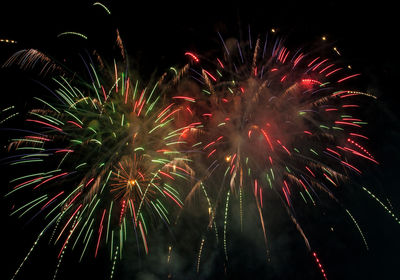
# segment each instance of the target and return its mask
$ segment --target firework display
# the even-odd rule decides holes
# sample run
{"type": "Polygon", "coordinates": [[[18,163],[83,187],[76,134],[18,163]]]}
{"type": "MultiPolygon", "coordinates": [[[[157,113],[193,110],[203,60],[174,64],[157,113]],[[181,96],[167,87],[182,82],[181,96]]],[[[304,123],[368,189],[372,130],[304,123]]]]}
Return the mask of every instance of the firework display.
{"type": "MultiPolygon", "coordinates": [[[[262,255],[263,265],[271,265],[274,249],[273,236],[288,230],[278,226],[285,223],[292,227],[288,237],[297,239],[308,256],[317,279],[330,279],[329,264],[319,243],[314,241],[319,219],[333,208],[358,239],[358,245],[368,251],[370,247],[365,227],[347,196],[349,191],[360,193],[384,210],[400,225],[400,220],[391,204],[371,187],[359,183],[367,169],[380,166],[380,158],[373,154],[367,129],[369,116],[364,110],[364,105],[376,102],[377,96],[358,87],[364,74],[345,64],[337,47],[326,43],[326,36],[315,45],[296,46],[274,29],[254,35],[249,27],[238,39],[228,37],[223,31],[215,33],[219,48],[205,51],[185,50],[180,54],[184,67],[171,67],[161,75],[141,77],[131,65],[141,63],[140,54],[130,62],[117,28],[113,55],[103,57],[97,50],[90,53],[86,49],[73,58],[58,60],[36,49],[19,50],[4,62],[3,67],[27,74],[39,89],[27,94],[26,106],[0,106],[0,129],[7,134],[6,154],[0,161],[6,168],[9,187],[4,196],[11,204],[10,216],[22,224],[37,224],[34,241],[10,278],[19,279],[22,269],[46,241],[56,253],[52,279],[59,277],[66,258],[73,256],[81,264],[108,261],[106,280],[116,278],[116,267],[135,249],[128,262],[153,257],[150,253],[159,250],[169,279],[208,278],[202,271],[221,266],[221,277],[232,278],[229,271],[246,257],[241,241],[250,239],[257,247],[251,253],[262,255]],[[177,275],[176,267],[184,271],[185,260],[190,266],[191,274],[177,275]]],[[[57,33],[58,40],[89,42],[90,35],[76,30],[57,33]]],[[[111,10],[99,1],[91,5],[111,17],[111,10]]],[[[0,43],[17,44],[16,40],[0,39],[0,43]]],[[[326,221],[327,229],[334,232],[333,223],[326,221]]]]}

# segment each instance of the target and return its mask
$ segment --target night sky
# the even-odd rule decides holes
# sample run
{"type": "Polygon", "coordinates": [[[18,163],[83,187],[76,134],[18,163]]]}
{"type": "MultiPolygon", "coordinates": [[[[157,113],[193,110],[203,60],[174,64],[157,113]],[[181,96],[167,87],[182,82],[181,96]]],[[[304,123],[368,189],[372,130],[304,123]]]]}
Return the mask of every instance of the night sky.
{"type": "MultiPolygon", "coordinates": [[[[183,65],[187,62],[184,52],[204,53],[220,47],[217,31],[226,36],[247,37],[248,25],[255,34],[262,34],[274,27],[291,41],[301,44],[318,41],[323,36],[340,50],[345,63],[351,64],[355,72],[362,72],[360,90],[371,92],[380,98],[365,108],[369,124],[368,132],[371,139],[371,149],[381,164],[366,170],[363,178],[356,179],[358,183],[374,187],[380,197],[389,197],[395,213],[400,214],[400,196],[398,175],[400,134],[398,102],[399,54],[397,41],[398,31],[398,16],[392,2],[386,1],[259,1],[187,1],[183,4],[174,4],[164,1],[160,4],[149,1],[134,1],[128,5],[123,1],[105,0],[101,2],[111,9],[112,16],[106,16],[100,6],[92,7],[93,1],[54,1],[47,5],[25,1],[7,1],[0,6],[0,39],[16,40],[17,44],[0,43],[0,65],[15,52],[25,48],[35,48],[60,60],[86,49],[94,49],[111,56],[115,41],[115,29],[118,28],[133,65],[145,77],[174,65],[183,65]],[[71,37],[57,38],[58,33],[72,31],[88,35],[89,41],[71,37]]],[[[200,275],[196,273],[197,254],[201,238],[200,221],[190,218],[197,215],[195,210],[183,217],[181,225],[172,238],[166,230],[149,242],[153,251],[148,257],[138,255],[132,241],[128,242],[126,257],[118,264],[115,279],[136,279],[140,280],[167,279],[170,271],[173,279],[273,279],[323,279],[313,259],[307,250],[302,239],[283,208],[271,200],[270,235],[271,263],[265,263],[265,246],[258,223],[246,221],[247,229],[242,233],[233,229],[230,233],[231,261],[224,268],[223,253],[210,247],[204,253],[200,275]],[[178,242],[172,264],[166,266],[167,242],[178,242]]],[[[310,239],[320,258],[330,280],[347,279],[399,279],[400,226],[374,201],[349,183],[349,191],[342,199],[351,204],[353,213],[365,233],[370,249],[366,251],[356,229],[337,205],[328,203],[320,212],[305,212],[310,222],[310,239]],[[335,225],[335,232],[326,230],[335,225]]],[[[9,279],[31,246],[41,226],[33,222],[26,226],[14,217],[9,217],[11,202],[5,198],[0,198],[2,257],[0,279],[9,279]]],[[[107,257],[95,259],[87,258],[79,265],[74,254],[68,254],[57,279],[108,279],[110,263],[107,257]]],[[[16,279],[51,279],[57,262],[57,251],[43,240],[40,249],[36,250],[16,279]]],[[[18,104],[23,104],[25,96],[35,90],[28,76],[14,70],[0,69],[1,103],[8,104],[16,99],[18,104]]],[[[6,193],[9,174],[4,173],[1,179],[1,197],[6,193]]],[[[0,131],[3,147],[7,137],[6,132],[0,131]]],[[[6,166],[1,166],[2,174],[6,166]]]]}

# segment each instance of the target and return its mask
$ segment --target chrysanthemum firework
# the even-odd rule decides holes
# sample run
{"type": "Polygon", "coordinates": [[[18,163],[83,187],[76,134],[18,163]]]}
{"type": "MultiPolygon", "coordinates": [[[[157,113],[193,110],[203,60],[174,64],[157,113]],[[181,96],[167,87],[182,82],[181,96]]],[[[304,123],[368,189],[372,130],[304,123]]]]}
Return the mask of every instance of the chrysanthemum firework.
{"type": "MultiPolygon", "coordinates": [[[[354,83],[360,75],[340,63],[337,49],[328,48],[332,53],[321,54],[321,48],[308,50],[304,48],[292,50],[286,47],[285,40],[271,33],[265,37],[251,38],[250,29],[248,42],[241,42],[235,39],[224,40],[220,34],[222,53],[212,58],[190,52],[186,53],[192,64],[190,71],[192,77],[202,90],[202,94],[195,95],[196,103],[195,110],[204,127],[197,134],[197,141],[192,144],[200,148],[203,156],[196,160],[204,171],[195,189],[206,194],[210,215],[210,224],[217,232],[216,215],[223,216],[223,234],[216,238],[222,238],[226,260],[229,256],[226,239],[228,218],[233,196],[237,198],[241,226],[247,205],[252,204],[257,210],[260,225],[267,245],[266,222],[268,218],[265,208],[266,201],[272,194],[278,199],[296,226],[310,252],[319,261],[296,214],[296,208],[323,203],[324,197],[341,203],[336,197],[344,181],[350,177],[362,174],[361,166],[366,162],[374,165],[379,163],[368,149],[368,138],[362,130],[367,124],[362,118],[362,105],[365,99],[373,100],[373,95],[353,89],[354,83]]],[[[366,247],[368,247],[365,237],[351,213],[343,208],[359,232],[366,247]]]]}
{"type": "Polygon", "coordinates": [[[129,234],[138,239],[138,246],[148,252],[146,237],[153,225],[162,224],[168,226],[172,219],[171,214],[175,209],[183,206],[177,186],[186,180],[190,172],[187,164],[189,160],[181,150],[181,146],[185,141],[182,136],[190,127],[181,116],[182,108],[178,98],[171,97],[171,88],[177,80],[176,69],[170,70],[153,83],[144,84],[129,72],[125,59],[121,65],[115,62],[108,68],[99,56],[93,60],[101,62],[98,67],[90,58],[81,59],[87,73],[70,75],[63,67],[41,52],[31,49],[17,52],[5,65],[18,65],[24,69],[40,66],[40,73],[52,77],[51,85],[47,83],[45,93],[33,98],[23,125],[9,142],[8,149],[12,155],[6,159],[10,166],[17,169],[17,176],[10,181],[12,188],[6,195],[9,199],[15,199],[15,206],[10,215],[21,217],[34,217],[44,225],[34,245],[17,271],[15,276],[39,240],[46,235],[59,249],[58,259],[60,264],[66,249],[76,250],[81,259],[86,255],[97,256],[101,251],[108,252],[114,261],[122,256],[124,242],[129,234]]]}

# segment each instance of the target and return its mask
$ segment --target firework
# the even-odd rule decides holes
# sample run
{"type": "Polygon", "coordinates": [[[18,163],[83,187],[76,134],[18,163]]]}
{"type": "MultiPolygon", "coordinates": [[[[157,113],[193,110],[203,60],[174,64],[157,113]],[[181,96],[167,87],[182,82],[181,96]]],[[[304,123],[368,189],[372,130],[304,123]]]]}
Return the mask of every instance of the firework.
{"type": "MultiPolygon", "coordinates": [[[[58,261],[55,277],[67,248],[77,251],[81,261],[87,255],[97,258],[101,250],[108,253],[113,261],[112,278],[116,259],[121,258],[127,234],[136,236],[138,246],[148,253],[147,237],[153,225],[164,224],[168,226],[173,218],[172,213],[183,206],[177,186],[189,178],[188,159],[180,148],[185,142],[184,135],[192,125],[186,124],[181,113],[184,109],[180,97],[171,96],[171,89],[178,78],[172,70],[164,73],[158,81],[146,85],[129,73],[126,61],[113,63],[108,68],[99,56],[100,67],[93,63],[91,58],[81,59],[87,71],[81,78],[75,73],[71,75],[60,65],[41,52],[31,49],[18,52],[7,61],[5,65],[19,65],[23,70],[40,68],[39,74],[52,77],[51,85],[45,85],[50,94],[33,98],[23,126],[9,142],[8,150],[11,154],[6,160],[18,176],[9,181],[12,187],[5,197],[16,200],[16,204],[11,214],[20,218],[31,217],[41,221],[45,225],[31,249],[14,276],[15,277],[24,263],[43,236],[48,236],[53,244],[59,248],[58,261]]],[[[3,110],[4,116],[2,123],[18,115],[12,106],[3,110]]]]}
{"type": "MultiPolygon", "coordinates": [[[[222,245],[226,260],[228,260],[227,229],[231,209],[236,202],[242,230],[246,206],[253,205],[257,214],[269,258],[269,246],[267,242],[266,207],[272,194],[279,200],[300,233],[309,251],[320,267],[320,263],[296,214],[296,210],[309,206],[317,208],[327,197],[342,206],[337,196],[341,189],[342,182],[354,176],[362,175],[362,166],[367,163],[380,164],[367,149],[368,139],[362,131],[367,124],[361,117],[364,99],[375,99],[373,95],[354,89],[354,82],[361,75],[340,64],[336,47],[329,53],[324,55],[318,50],[303,48],[292,50],[287,47],[285,40],[271,33],[254,39],[249,29],[248,42],[241,42],[235,39],[224,40],[220,34],[222,54],[213,58],[186,52],[187,57],[191,60],[191,78],[200,88],[202,92],[193,95],[196,101],[194,108],[203,127],[197,131],[196,140],[192,145],[198,147],[202,154],[195,160],[201,168],[195,168],[201,179],[192,192],[201,188],[206,197],[210,220],[208,228],[214,228],[218,239],[218,230],[215,221],[219,211],[223,221],[222,245]]],[[[367,250],[368,248],[364,234],[349,210],[343,207],[345,212],[358,230],[367,250]]],[[[204,245],[204,239],[202,239],[199,259],[204,245]]],[[[321,273],[326,278],[325,272],[321,267],[321,273]]]]}

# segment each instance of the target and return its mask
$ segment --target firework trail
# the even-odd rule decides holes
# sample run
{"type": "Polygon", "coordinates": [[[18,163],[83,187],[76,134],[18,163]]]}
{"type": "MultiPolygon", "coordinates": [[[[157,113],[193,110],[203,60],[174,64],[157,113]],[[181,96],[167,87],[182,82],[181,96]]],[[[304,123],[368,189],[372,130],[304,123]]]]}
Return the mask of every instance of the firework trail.
{"type": "MultiPolygon", "coordinates": [[[[321,269],[321,273],[326,276],[295,211],[305,206],[318,206],[326,196],[341,205],[336,195],[340,190],[341,183],[348,178],[362,175],[362,164],[380,164],[367,149],[368,141],[362,130],[367,124],[359,115],[365,98],[375,99],[373,95],[353,89],[354,83],[360,75],[337,62],[337,55],[322,55],[320,50],[302,48],[293,51],[287,47],[284,39],[276,36],[273,31],[265,36],[253,38],[249,29],[247,42],[241,42],[235,39],[224,40],[220,32],[218,35],[222,42],[222,53],[212,58],[189,52],[185,53],[191,61],[190,77],[201,89],[193,95],[197,103],[193,108],[203,126],[197,132],[193,146],[199,147],[201,154],[195,161],[200,168],[195,167],[200,179],[191,194],[201,187],[206,196],[211,213],[208,228],[213,227],[218,235],[215,223],[218,207],[223,218],[222,246],[227,260],[229,255],[226,238],[231,206],[235,199],[239,205],[240,225],[242,229],[246,205],[255,205],[267,250],[267,256],[269,260],[265,204],[271,193],[277,197],[300,233],[309,251],[321,269]]],[[[368,245],[362,232],[355,219],[347,209],[343,207],[354,226],[358,230],[367,249],[368,245]]]]}
{"type": "MultiPolygon", "coordinates": [[[[81,57],[86,72],[80,76],[76,73],[71,74],[56,62],[37,50],[30,49],[18,52],[7,61],[4,66],[18,65],[23,70],[31,69],[52,78],[51,85],[46,84],[49,94],[33,98],[23,126],[13,130],[15,135],[8,143],[9,157],[2,159],[19,175],[10,181],[11,189],[5,197],[16,200],[16,204],[10,215],[23,219],[29,216],[28,222],[35,218],[45,225],[28,254],[12,278],[15,278],[32,251],[44,236],[49,237],[51,243],[59,248],[58,261],[55,278],[67,249],[77,250],[81,260],[86,256],[96,257],[109,251],[113,266],[111,274],[112,279],[116,260],[121,258],[127,234],[136,236],[138,250],[149,252],[147,237],[154,225],[162,224],[169,225],[174,217],[173,212],[183,207],[179,187],[190,177],[189,160],[181,147],[185,142],[184,135],[193,125],[186,122],[182,97],[172,95],[173,89],[181,74],[174,69],[163,74],[157,82],[145,84],[129,72],[129,65],[125,59],[120,64],[115,61],[108,67],[99,56],[94,59],[81,57]],[[101,68],[94,63],[97,59],[101,68]]],[[[2,110],[2,123],[19,115],[12,106],[2,110]]],[[[118,45],[123,44],[118,34],[118,45]]]]}

